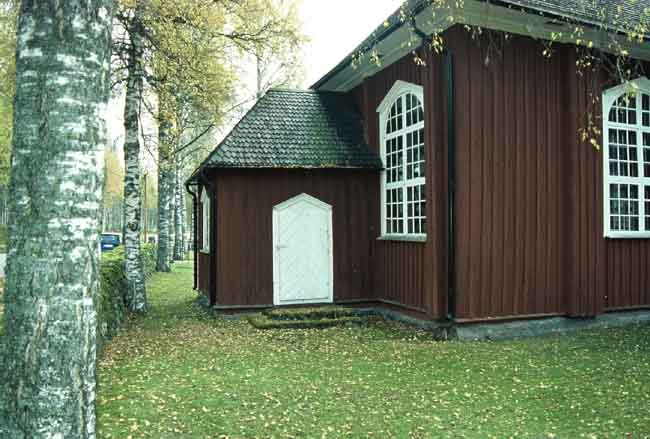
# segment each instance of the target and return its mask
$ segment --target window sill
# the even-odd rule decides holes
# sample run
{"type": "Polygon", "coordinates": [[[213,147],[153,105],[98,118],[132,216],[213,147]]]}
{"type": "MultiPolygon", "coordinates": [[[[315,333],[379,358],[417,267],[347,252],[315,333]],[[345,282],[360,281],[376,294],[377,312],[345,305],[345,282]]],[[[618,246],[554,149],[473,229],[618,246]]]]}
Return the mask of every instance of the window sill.
{"type": "Polygon", "coordinates": [[[209,252],[211,251],[202,249],[198,251],[200,252],[199,253],[206,255],[208,255],[211,253],[209,252]]]}
{"type": "Polygon", "coordinates": [[[427,242],[427,236],[425,235],[416,236],[406,235],[384,235],[376,239],[379,241],[389,241],[408,242],[423,243],[427,242]]]}
{"type": "Polygon", "coordinates": [[[614,232],[610,232],[605,234],[605,239],[650,239],[650,233],[626,233],[624,232],[620,233],[614,232]]]}

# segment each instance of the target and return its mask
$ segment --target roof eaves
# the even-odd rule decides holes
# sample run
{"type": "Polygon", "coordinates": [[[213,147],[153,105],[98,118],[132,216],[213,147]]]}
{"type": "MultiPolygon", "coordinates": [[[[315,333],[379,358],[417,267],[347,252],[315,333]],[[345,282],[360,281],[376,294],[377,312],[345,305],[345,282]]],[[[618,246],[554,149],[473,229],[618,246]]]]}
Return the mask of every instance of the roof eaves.
{"type": "Polygon", "coordinates": [[[262,164],[250,163],[243,165],[238,165],[226,163],[216,163],[209,168],[216,169],[311,169],[315,170],[318,169],[357,169],[380,170],[384,169],[383,164],[379,163],[370,163],[366,166],[358,165],[349,165],[329,164],[317,166],[317,165],[282,164],[274,166],[267,164],[262,164]]]}
{"type": "MultiPolygon", "coordinates": [[[[367,52],[387,38],[407,23],[403,20],[404,10],[407,15],[416,16],[428,6],[430,2],[424,1],[410,0],[405,3],[414,3],[405,9],[403,5],[386,20],[393,23],[387,28],[381,26],[368,37],[351,53],[315,83],[310,88],[318,89],[324,86],[339,74],[349,67],[356,55],[361,52],[367,52]]],[[[528,14],[540,15],[550,19],[571,20],[576,23],[580,23],[592,28],[596,28],[603,25],[596,21],[583,16],[573,15],[551,7],[531,1],[511,0],[472,0],[477,2],[486,3],[510,9],[516,9],[528,14]]],[[[454,19],[449,26],[463,22],[454,15],[454,19]]],[[[448,11],[444,14],[447,20],[450,16],[448,11]]],[[[619,30],[620,33],[625,34],[624,30],[619,30]]],[[[645,40],[650,40],[647,36],[645,40]]]]}
{"type": "MultiPolygon", "coordinates": [[[[387,38],[405,24],[403,20],[404,5],[402,5],[393,13],[344,59],[309,88],[317,90],[335,76],[342,70],[349,66],[353,59],[358,53],[368,51],[374,46],[387,38]],[[388,27],[383,23],[389,23],[388,27]]],[[[428,6],[428,0],[408,0],[404,3],[413,3],[406,8],[408,14],[416,14],[420,12],[428,6]]]]}

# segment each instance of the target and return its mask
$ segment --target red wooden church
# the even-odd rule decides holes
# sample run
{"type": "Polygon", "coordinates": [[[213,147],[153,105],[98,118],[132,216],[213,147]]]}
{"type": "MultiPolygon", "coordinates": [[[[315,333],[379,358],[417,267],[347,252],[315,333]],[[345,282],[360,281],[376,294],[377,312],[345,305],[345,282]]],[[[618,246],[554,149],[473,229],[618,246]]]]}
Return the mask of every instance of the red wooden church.
{"type": "MultiPolygon", "coordinates": [[[[410,1],[404,6],[413,20],[403,21],[398,11],[353,53],[374,50],[381,62],[344,60],[308,91],[270,90],[203,163],[187,183],[197,205],[197,287],[217,309],[233,310],[313,303],[366,304],[389,307],[425,319],[465,322],[562,316],[587,317],[607,312],[650,307],[650,83],[644,76],[620,86],[601,74],[592,78],[576,75],[577,47],[560,37],[550,58],[543,57],[541,41],[563,32],[567,18],[591,31],[600,11],[574,8],[561,0],[465,0],[462,9],[432,12],[429,1],[410,1]],[[578,134],[590,111],[595,80],[603,105],[597,111],[603,134],[601,151],[582,141],[578,134]],[[510,35],[497,56],[486,62],[488,48],[464,29],[466,23],[510,35]],[[440,31],[446,48],[442,54],[435,54],[427,45],[431,34],[440,31]],[[413,54],[414,50],[427,66],[416,65],[413,54]]],[[[633,45],[633,58],[650,60],[650,44],[633,45]]],[[[642,14],[642,4],[625,12],[631,19],[642,14]]]]}

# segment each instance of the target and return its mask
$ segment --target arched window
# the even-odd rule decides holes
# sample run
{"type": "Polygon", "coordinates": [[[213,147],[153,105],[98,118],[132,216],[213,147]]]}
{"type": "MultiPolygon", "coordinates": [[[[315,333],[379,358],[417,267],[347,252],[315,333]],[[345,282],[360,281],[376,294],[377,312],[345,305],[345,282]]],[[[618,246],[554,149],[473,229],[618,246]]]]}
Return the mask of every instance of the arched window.
{"type": "Polygon", "coordinates": [[[399,237],[426,238],[425,142],[424,129],[425,125],[423,91],[422,87],[401,81],[397,81],[378,109],[380,120],[381,155],[385,168],[381,176],[382,200],[382,237],[399,237]]]}
{"type": "Polygon", "coordinates": [[[631,238],[650,237],[650,82],[644,77],[603,92],[604,128],[603,132],[604,144],[604,188],[605,236],[612,238],[631,238]]]}

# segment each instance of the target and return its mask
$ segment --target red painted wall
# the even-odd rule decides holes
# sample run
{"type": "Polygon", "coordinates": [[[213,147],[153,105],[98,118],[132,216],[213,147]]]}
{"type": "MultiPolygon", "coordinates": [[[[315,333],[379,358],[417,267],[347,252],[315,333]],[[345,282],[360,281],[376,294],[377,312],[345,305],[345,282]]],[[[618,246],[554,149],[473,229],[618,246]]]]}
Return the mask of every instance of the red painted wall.
{"type": "Polygon", "coordinates": [[[378,171],[333,169],[323,170],[219,170],[216,177],[217,221],[217,304],[223,306],[273,305],[273,255],[272,212],[274,206],[298,195],[305,193],[333,206],[334,301],[363,300],[372,298],[371,242],[377,237],[378,218],[374,213],[377,208],[377,191],[378,171]]]}
{"type": "MultiPolygon", "coordinates": [[[[492,54],[486,66],[487,45],[474,42],[460,26],[445,32],[445,41],[454,52],[455,111],[457,148],[456,255],[457,317],[462,321],[547,315],[589,316],[615,309],[650,306],[650,240],[607,240],[603,238],[602,153],[578,139],[578,131],[586,121],[589,79],[575,75],[575,48],[558,45],[552,59],[542,58],[542,46],[530,38],[512,37],[500,57],[492,54]]],[[[218,170],[216,179],[218,211],[217,303],[224,305],[268,305],[272,303],[271,207],[304,191],[334,206],[335,300],[374,299],[400,303],[433,319],[445,316],[447,284],[446,259],[447,107],[442,57],[427,50],[419,51],[428,67],[417,67],[409,56],[383,70],[352,91],[364,116],[367,142],[379,152],[378,106],[397,79],[424,86],[427,154],[426,158],[428,238],[425,243],[379,241],[379,176],[374,172],[335,170],[218,170]]]]}

